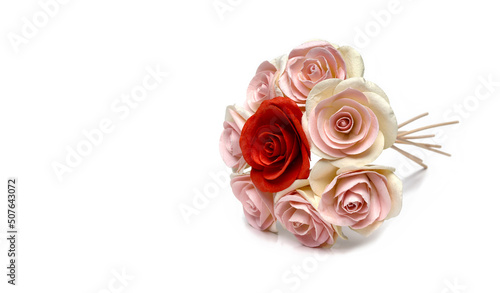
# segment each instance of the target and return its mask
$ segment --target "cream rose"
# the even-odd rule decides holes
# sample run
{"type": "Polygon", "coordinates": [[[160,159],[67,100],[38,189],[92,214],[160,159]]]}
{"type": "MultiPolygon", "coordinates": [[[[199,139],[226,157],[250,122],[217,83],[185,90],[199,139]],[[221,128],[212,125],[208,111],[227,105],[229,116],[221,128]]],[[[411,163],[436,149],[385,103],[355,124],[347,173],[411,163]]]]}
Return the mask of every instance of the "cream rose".
{"type": "Polygon", "coordinates": [[[250,174],[237,175],[239,174],[232,174],[230,183],[233,193],[238,200],[242,203],[245,216],[249,224],[256,229],[264,231],[268,230],[272,232],[277,232],[275,222],[273,198],[273,193],[266,192],[262,192],[255,187],[250,178],[250,174]]]}
{"type": "Polygon", "coordinates": [[[233,172],[241,173],[248,166],[243,157],[239,142],[243,126],[251,114],[247,111],[239,107],[233,106],[228,106],[226,109],[226,116],[223,125],[224,129],[221,135],[219,145],[219,151],[224,162],[228,167],[232,168],[233,172]]]}
{"type": "Polygon", "coordinates": [[[324,41],[312,41],[303,44],[292,50],[288,57],[288,60],[279,80],[279,86],[284,95],[296,102],[300,107],[304,107],[309,93],[314,86],[320,82],[332,78],[344,79],[362,76],[364,71],[364,65],[360,54],[355,50],[348,46],[339,47],[328,42],[324,41]]]}
{"type": "Polygon", "coordinates": [[[376,229],[386,220],[399,214],[402,204],[402,182],[393,172],[393,168],[378,166],[350,167],[337,168],[331,161],[321,160],[313,167],[309,180],[313,191],[322,196],[317,208],[321,215],[327,222],[337,226],[347,226],[363,235],[368,235],[376,229]]]}
{"type": "Polygon", "coordinates": [[[359,77],[346,80],[334,79],[326,80],[316,85],[310,93],[306,103],[306,112],[303,118],[303,124],[304,130],[311,144],[311,150],[320,157],[336,161],[337,166],[362,165],[373,162],[381,153],[385,149],[393,145],[397,135],[397,121],[386,94],[376,85],[359,77]]]}
{"type": "Polygon", "coordinates": [[[321,216],[317,209],[320,198],[313,193],[308,180],[296,180],[290,187],[283,191],[277,193],[275,199],[275,214],[279,222],[289,231],[294,234],[297,239],[304,245],[310,247],[331,247],[335,242],[338,236],[333,226],[325,221],[321,216]]]}

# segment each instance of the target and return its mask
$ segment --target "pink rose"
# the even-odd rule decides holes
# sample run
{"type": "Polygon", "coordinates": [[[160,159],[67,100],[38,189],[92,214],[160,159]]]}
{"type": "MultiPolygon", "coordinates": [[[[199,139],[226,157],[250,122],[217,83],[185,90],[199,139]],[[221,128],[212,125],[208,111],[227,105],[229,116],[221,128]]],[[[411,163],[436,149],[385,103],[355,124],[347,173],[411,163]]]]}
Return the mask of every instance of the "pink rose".
{"type": "Polygon", "coordinates": [[[283,191],[277,193],[275,200],[275,215],[282,225],[289,231],[294,234],[297,239],[304,245],[310,247],[329,247],[334,244],[338,236],[334,229],[334,227],[323,219],[317,209],[319,197],[314,194],[310,188],[308,180],[297,180],[290,187],[283,191]]]}
{"type": "Polygon", "coordinates": [[[288,57],[285,69],[279,80],[279,86],[283,93],[297,103],[300,107],[304,107],[308,95],[312,88],[318,83],[325,80],[334,78],[343,80],[349,78],[363,75],[364,67],[362,59],[359,53],[350,47],[346,46],[340,48],[325,41],[310,41],[292,50],[288,57]]]}
{"type": "Polygon", "coordinates": [[[264,231],[265,229],[276,233],[273,199],[273,193],[266,192],[262,192],[255,187],[250,178],[250,175],[246,174],[243,175],[231,174],[231,186],[233,193],[238,200],[242,203],[245,216],[249,224],[256,229],[264,231]]]}
{"type": "Polygon", "coordinates": [[[246,121],[250,115],[246,110],[232,106],[228,106],[226,109],[226,117],[223,125],[224,129],[220,137],[219,150],[224,163],[229,167],[233,169],[233,172],[241,172],[248,166],[243,157],[239,142],[242,128],[246,121]]]}
{"type": "Polygon", "coordinates": [[[368,235],[381,225],[385,220],[398,215],[401,209],[402,195],[402,184],[399,178],[394,175],[392,168],[377,166],[351,167],[339,169],[333,165],[331,161],[321,160],[312,168],[310,179],[312,189],[322,196],[318,206],[319,212],[327,222],[337,226],[348,226],[361,234],[368,235]]]}
{"type": "Polygon", "coordinates": [[[254,113],[256,112],[260,105],[263,101],[272,99],[275,97],[283,95],[277,86],[277,79],[279,75],[278,69],[286,56],[276,59],[272,62],[264,61],[258,68],[256,74],[251,81],[248,87],[247,92],[247,97],[245,103],[245,108],[254,113]]]}
{"type": "Polygon", "coordinates": [[[351,165],[364,165],[372,162],[380,155],[383,150],[393,145],[397,135],[397,121],[385,93],[376,85],[361,78],[352,78],[343,81],[336,79],[332,79],[321,82],[311,91],[306,103],[306,114],[303,118],[303,127],[312,145],[311,149],[317,155],[323,158],[334,160],[339,167],[351,165]]]}

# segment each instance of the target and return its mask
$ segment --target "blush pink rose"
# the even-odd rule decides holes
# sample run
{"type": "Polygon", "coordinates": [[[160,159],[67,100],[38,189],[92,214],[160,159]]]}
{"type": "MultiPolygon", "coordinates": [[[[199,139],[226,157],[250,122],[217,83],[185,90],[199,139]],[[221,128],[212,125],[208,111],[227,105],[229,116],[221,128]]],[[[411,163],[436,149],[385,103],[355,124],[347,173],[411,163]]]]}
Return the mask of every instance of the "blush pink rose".
{"type": "Polygon", "coordinates": [[[325,80],[334,78],[343,80],[352,77],[363,75],[364,67],[361,57],[353,48],[346,46],[340,48],[337,46],[325,41],[312,41],[299,46],[290,52],[284,71],[279,80],[279,86],[284,95],[296,102],[300,107],[304,107],[308,95],[312,88],[318,83],[325,80]]]}
{"type": "Polygon", "coordinates": [[[347,226],[363,234],[368,235],[378,227],[383,221],[399,214],[401,207],[402,183],[393,173],[391,168],[376,166],[353,167],[338,169],[330,162],[322,160],[316,164],[311,173],[311,182],[316,192],[320,192],[321,198],[318,207],[319,212],[325,220],[333,225],[340,226],[347,226]],[[330,179],[332,173],[337,175],[323,188],[322,188],[330,179]]]}
{"type": "Polygon", "coordinates": [[[249,224],[256,229],[264,231],[268,230],[276,233],[274,210],[273,199],[273,193],[266,192],[262,192],[255,187],[251,180],[250,175],[246,174],[241,175],[233,174],[231,176],[231,186],[233,193],[238,200],[242,203],[245,216],[249,224]]]}
{"type": "Polygon", "coordinates": [[[248,166],[243,157],[239,142],[243,126],[250,115],[246,110],[232,106],[228,106],[226,109],[226,117],[223,125],[224,129],[221,135],[219,145],[219,151],[224,162],[228,167],[232,168],[233,172],[241,172],[248,166]]]}
{"type": "Polygon", "coordinates": [[[312,191],[307,180],[297,180],[293,185],[282,192],[277,193],[275,201],[275,214],[280,223],[289,231],[294,234],[297,239],[304,245],[310,247],[331,247],[335,242],[338,236],[333,226],[325,221],[321,216],[316,207],[318,203],[319,199],[312,191]]]}
{"type": "Polygon", "coordinates": [[[366,81],[362,78],[352,78],[344,81],[336,80],[329,80],[319,83],[311,92],[306,103],[306,114],[303,119],[303,127],[312,144],[312,151],[320,157],[337,161],[338,167],[350,165],[362,165],[373,162],[381,153],[384,149],[390,147],[395,141],[397,134],[397,122],[392,109],[384,92],[376,85],[366,81]]]}
{"type": "Polygon", "coordinates": [[[252,79],[248,87],[247,91],[247,95],[245,103],[245,108],[254,113],[255,113],[263,101],[272,99],[278,96],[282,96],[283,95],[277,86],[277,79],[279,75],[277,66],[280,67],[279,63],[284,57],[273,60],[274,65],[271,62],[265,61],[258,67],[256,74],[252,79]]]}

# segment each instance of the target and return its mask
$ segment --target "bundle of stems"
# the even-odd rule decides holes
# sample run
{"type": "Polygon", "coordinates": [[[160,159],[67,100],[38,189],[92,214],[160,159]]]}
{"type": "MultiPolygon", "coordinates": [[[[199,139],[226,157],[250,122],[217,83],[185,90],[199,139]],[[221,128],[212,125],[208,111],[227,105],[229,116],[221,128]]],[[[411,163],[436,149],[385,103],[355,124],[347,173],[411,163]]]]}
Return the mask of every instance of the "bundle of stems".
{"type": "MultiPolygon", "coordinates": [[[[416,140],[435,137],[435,134],[413,135],[416,133],[425,130],[438,127],[459,123],[459,121],[450,121],[426,126],[407,131],[399,130],[395,143],[392,147],[392,148],[421,166],[425,169],[429,167],[425,164],[424,164],[422,159],[415,156],[403,150],[395,145],[396,144],[405,145],[411,145],[446,156],[451,156],[450,154],[439,150],[442,146],[437,144],[422,143],[416,140]]],[[[419,119],[428,115],[430,113],[424,113],[402,123],[398,125],[398,130],[405,126],[419,119]]]]}

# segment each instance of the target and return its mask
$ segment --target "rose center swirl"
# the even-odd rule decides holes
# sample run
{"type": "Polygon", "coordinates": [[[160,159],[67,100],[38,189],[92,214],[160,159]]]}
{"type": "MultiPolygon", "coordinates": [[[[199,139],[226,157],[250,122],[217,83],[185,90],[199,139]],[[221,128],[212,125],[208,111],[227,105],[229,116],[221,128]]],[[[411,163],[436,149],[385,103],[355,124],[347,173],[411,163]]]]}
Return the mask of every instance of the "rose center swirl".
{"type": "Polygon", "coordinates": [[[292,226],[296,234],[300,235],[304,235],[305,234],[309,231],[310,227],[311,226],[305,223],[298,222],[294,222],[293,221],[292,226]]]}
{"type": "Polygon", "coordinates": [[[311,82],[318,82],[324,74],[322,67],[318,60],[314,59],[307,59],[304,63],[302,68],[301,73],[303,80],[308,80],[311,82]]]}
{"type": "Polygon", "coordinates": [[[351,203],[353,202],[350,203],[346,206],[347,210],[351,211],[355,209],[358,205],[358,203],[351,203]]]}
{"type": "Polygon", "coordinates": [[[334,122],[334,127],[335,131],[346,134],[350,132],[352,129],[354,125],[354,120],[352,116],[349,112],[337,112],[336,114],[331,117],[332,121],[330,122],[334,122]]]}
{"type": "Polygon", "coordinates": [[[267,84],[263,83],[261,83],[258,88],[257,91],[257,93],[261,96],[265,96],[269,92],[269,88],[267,84]]]}
{"type": "Polygon", "coordinates": [[[257,213],[258,211],[258,210],[255,205],[251,200],[247,200],[246,202],[247,206],[247,211],[251,213],[257,213]]]}
{"type": "Polygon", "coordinates": [[[311,64],[309,67],[309,74],[314,74],[318,69],[316,64],[311,64]]]}
{"type": "Polygon", "coordinates": [[[269,141],[265,143],[264,147],[264,151],[270,156],[273,154],[274,150],[274,143],[271,141],[269,141]]]}

